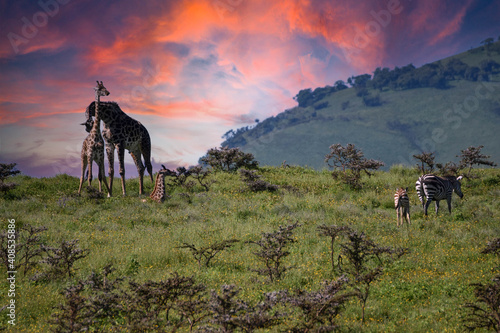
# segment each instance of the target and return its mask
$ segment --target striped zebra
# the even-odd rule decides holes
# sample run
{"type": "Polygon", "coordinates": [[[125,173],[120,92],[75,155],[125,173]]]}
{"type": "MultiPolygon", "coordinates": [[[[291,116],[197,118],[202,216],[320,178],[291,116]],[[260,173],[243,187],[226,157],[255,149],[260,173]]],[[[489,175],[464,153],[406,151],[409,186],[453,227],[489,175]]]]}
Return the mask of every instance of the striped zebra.
{"type": "Polygon", "coordinates": [[[440,177],[431,174],[427,174],[420,177],[419,178],[416,183],[416,188],[418,196],[424,208],[424,213],[427,217],[427,212],[431,201],[435,200],[435,206],[436,214],[438,213],[439,205],[439,201],[446,199],[448,204],[448,208],[451,215],[451,202],[453,190],[461,198],[463,198],[463,194],[461,190],[461,185],[460,181],[463,177],[462,176],[456,177],[452,176],[440,177]],[[427,200],[426,202],[424,196],[425,196],[427,200]]]}
{"type": "Polygon", "coordinates": [[[395,191],[394,198],[395,207],[397,214],[397,226],[403,225],[403,217],[409,225],[411,224],[410,217],[410,209],[409,198],[407,192],[408,188],[404,189],[400,188],[395,191]]]}

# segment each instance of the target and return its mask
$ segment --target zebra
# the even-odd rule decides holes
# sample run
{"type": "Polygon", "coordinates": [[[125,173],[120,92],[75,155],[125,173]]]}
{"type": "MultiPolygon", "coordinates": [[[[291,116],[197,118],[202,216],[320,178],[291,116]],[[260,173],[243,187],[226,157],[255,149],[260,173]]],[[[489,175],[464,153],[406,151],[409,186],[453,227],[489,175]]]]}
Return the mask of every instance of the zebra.
{"type": "Polygon", "coordinates": [[[405,188],[400,188],[395,191],[394,198],[395,207],[397,214],[397,226],[403,225],[403,217],[409,225],[411,224],[410,215],[410,207],[408,193],[407,195],[408,188],[404,189],[405,188]]]}
{"type": "Polygon", "coordinates": [[[436,215],[438,212],[440,200],[446,199],[447,201],[449,213],[451,214],[451,202],[453,190],[462,200],[463,194],[461,190],[461,185],[460,181],[464,176],[454,177],[456,176],[439,177],[431,174],[427,174],[419,177],[419,178],[416,182],[416,188],[418,196],[424,209],[424,215],[427,216],[427,212],[431,201],[435,199],[435,205],[436,215]],[[426,197],[427,201],[425,202],[424,196],[426,197]]]}

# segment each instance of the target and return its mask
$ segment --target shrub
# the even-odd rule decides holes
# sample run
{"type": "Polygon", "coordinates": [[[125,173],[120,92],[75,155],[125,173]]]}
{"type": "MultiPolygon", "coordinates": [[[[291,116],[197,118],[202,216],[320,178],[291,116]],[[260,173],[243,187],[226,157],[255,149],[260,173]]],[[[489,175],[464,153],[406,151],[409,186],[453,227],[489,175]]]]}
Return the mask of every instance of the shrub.
{"type": "Polygon", "coordinates": [[[477,147],[471,146],[465,150],[461,150],[461,155],[456,156],[461,158],[460,165],[464,167],[464,168],[468,167],[467,177],[470,177],[473,165],[479,165],[496,166],[495,162],[487,160],[492,156],[481,154],[481,149],[485,146],[481,145],[477,147]]]}
{"type": "Polygon", "coordinates": [[[335,281],[324,281],[321,287],[318,291],[310,291],[298,290],[291,294],[286,293],[286,302],[295,307],[300,309],[301,315],[299,322],[290,332],[334,332],[338,327],[336,320],[339,315],[344,308],[345,303],[355,294],[344,292],[348,282],[345,277],[341,277],[335,281]]]}
{"type": "Polygon", "coordinates": [[[344,226],[340,226],[334,225],[328,226],[324,224],[317,227],[318,232],[322,236],[330,237],[330,252],[331,254],[330,259],[333,272],[335,269],[334,246],[335,241],[337,237],[345,234],[351,231],[350,227],[344,226]]]}
{"type": "Polygon", "coordinates": [[[258,241],[247,241],[246,243],[258,245],[261,248],[256,252],[252,253],[257,256],[260,261],[264,263],[264,268],[257,269],[253,270],[262,275],[267,275],[271,282],[280,279],[285,272],[290,268],[285,266],[284,267],[282,260],[291,253],[284,249],[286,248],[288,244],[296,242],[292,236],[294,229],[300,226],[297,221],[296,223],[284,227],[280,226],[278,231],[271,233],[262,233],[262,238],[258,241]]]}
{"type": "Polygon", "coordinates": [[[23,268],[24,277],[33,267],[37,265],[39,257],[41,257],[43,253],[41,246],[43,243],[39,234],[47,230],[47,228],[43,226],[39,227],[34,227],[28,224],[20,228],[19,232],[16,233],[15,240],[16,240],[15,247],[16,259],[12,265],[9,260],[8,235],[6,232],[0,233],[0,255],[2,262],[5,266],[7,271],[16,271],[23,268]]]}
{"type": "Polygon", "coordinates": [[[224,171],[228,172],[235,171],[243,167],[249,169],[254,169],[258,167],[258,163],[255,159],[253,154],[249,153],[245,153],[236,148],[220,147],[222,148],[213,148],[208,150],[206,155],[200,159],[201,161],[212,167],[215,171],[224,171]]]}
{"type": "Polygon", "coordinates": [[[241,180],[246,183],[246,184],[252,192],[268,191],[273,192],[278,190],[279,186],[271,184],[261,179],[260,180],[261,176],[256,174],[256,170],[239,169],[241,180]]]}
{"type": "Polygon", "coordinates": [[[347,262],[341,266],[341,270],[345,272],[351,283],[356,295],[360,301],[362,310],[362,320],[364,323],[365,317],[365,310],[371,287],[373,282],[382,274],[384,264],[382,260],[382,255],[391,255],[396,254],[398,258],[407,253],[407,249],[393,249],[389,247],[382,247],[367,239],[364,233],[360,233],[354,230],[347,233],[347,242],[341,245],[342,256],[347,259],[347,262]]]}
{"type": "Polygon", "coordinates": [[[362,151],[357,149],[353,144],[348,144],[345,148],[340,144],[335,144],[330,146],[330,153],[325,156],[325,161],[331,168],[335,168],[332,174],[333,178],[341,178],[343,182],[353,188],[358,189],[362,187],[361,178],[361,171],[364,171],[369,176],[373,175],[367,170],[376,170],[383,166],[383,162],[371,159],[366,159],[362,151]]]}
{"type": "Polygon", "coordinates": [[[271,293],[266,295],[264,301],[254,306],[236,298],[241,290],[234,285],[222,285],[220,295],[214,290],[211,291],[211,295],[208,304],[208,308],[212,315],[209,320],[209,324],[201,328],[200,332],[232,332],[239,330],[246,332],[252,332],[257,329],[261,329],[270,328],[278,324],[282,315],[278,312],[273,310],[276,300],[271,293]]]}
{"type": "Polygon", "coordinates": [[[198,263],[198,264],[201,269],[202,263],[206,267],[208,267],[211,260],[219,253],[228,248],[232,247],[235,243],[240,241],[236,239],[229,239],[231,240],[226,240],[219,242],[203,247],[197,248],[194,244],[182,243],[184,245],[177,247],[183,249],[189,249],[198,263]]]}
{"type": "Polygon", "coordinates": [[[45,281],[53,279],[59,279],[66,276],[72,278],[74,270],[73,265],[78,260],[87,257],[89,253],[89,249],[79,249],[77,245],[78,240],[74,240],[70,241],[62,241],[60,248],[47,246],[42,244],[41,248],[45,255],[45,257],[38,262],[48,265],[45,271],[34,276],[31,280],[38,281],[45,281]]]}
{"type": "Polygon", "coordinates": [[[1,163],[0,164],[0,191],[3,192],[8,192],[8,191],[13,189],[18,186],[18,184],[12,183],[4,183],[7,178],[20,173],[19,169],[15,171],[16,163],[7,164],[1,163]]]}
{"type": "MultiPolygon", "coordinates": [[[[471,285],[474,287],[474,294],[475,298],[474,302],[469,302],[464,305],[465,313],[463,318],[464,326],[471,331],[481,328],[490,329],[500,333],[500,275],[497,275],[490,284],[476,283],[471,285]]],[[[480,252],[484,254],[494,254],[497,258],[500,257],[500,238],[496,238],[488,243],[486,247],[480,252]]]]}

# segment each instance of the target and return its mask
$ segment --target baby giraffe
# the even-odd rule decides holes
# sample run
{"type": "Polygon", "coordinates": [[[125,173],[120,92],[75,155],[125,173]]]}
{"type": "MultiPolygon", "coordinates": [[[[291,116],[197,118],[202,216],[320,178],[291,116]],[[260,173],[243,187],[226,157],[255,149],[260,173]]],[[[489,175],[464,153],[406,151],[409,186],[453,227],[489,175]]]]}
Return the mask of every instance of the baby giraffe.
{"type": "Polygon", "coordinates": [[[87,136],[82,145],[81,158],[81,166],[82,164],[80,183],[78,193],[80,195],[85,175],[85,172],[88,164],[88,185],[91,186],[92,176],[92,162],[95,161],[98,167],[99,192],[103,191],[101,184],[103,180],[108,193],[108,197],[110,197],[110,192],[108,184],[106,180],[104,168],[104,150],[105,148],[104,141],[101,134],[100,127],[100,117],[99,112],[100,96],[106,96],[110,94],[108,90],[104,87],[102,82],[97,81],[97,86],[94,88],[96,101],[95,106],[95,118],[93,123],[89,119],[86,123],[80,124],[85,126],[88,132],[91,124],[90,134],[87,136]]]}
{"type": "Polygon", "coordinates": [[[150,195],[150,198],[155,201],[159,203],[163,203],[166,197],[164,180],[166,176],[174,174],[175,176],[175,173],[168,169],[163,165],[162,164],[162,169],[158,171],[155,182],[155,186],[153,191],[150,195]]]}

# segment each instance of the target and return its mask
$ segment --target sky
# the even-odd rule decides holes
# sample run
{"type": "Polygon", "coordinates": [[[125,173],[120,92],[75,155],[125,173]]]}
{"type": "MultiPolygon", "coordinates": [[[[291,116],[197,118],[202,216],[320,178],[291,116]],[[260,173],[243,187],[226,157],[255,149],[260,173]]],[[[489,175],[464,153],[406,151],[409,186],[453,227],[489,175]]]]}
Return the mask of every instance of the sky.
{"type": "MultiPolygon", "coordinates": [[[[404,66],[410,63],[419,66],[479,46],[481,41],[489,37],[498,38],[500,34],[500,0],[299,0],[295,1],[243,0],[151,0],[145,1],[119,0],[0,0],[0,163],[16,162],[19,170],[30,176],[48,177],[63,173],[80,176],[80,148],[87,134],[82,125],[85,109],[94,99],[96,80],[102,81],[111,94],[100,100],[117,102],[125,113],[144,124],[151,135],[154,172],[162,163],[169,167],[195,165],[208,149],[220,146],[223,134],[230,130],[253,124],[295,106],[294,96],[302,89],[327,86],[354,75],[372,73],[378,67],[404,66]]],[[[131,157],[126,153],[127,177],[138,177],[131,157]]]]}

